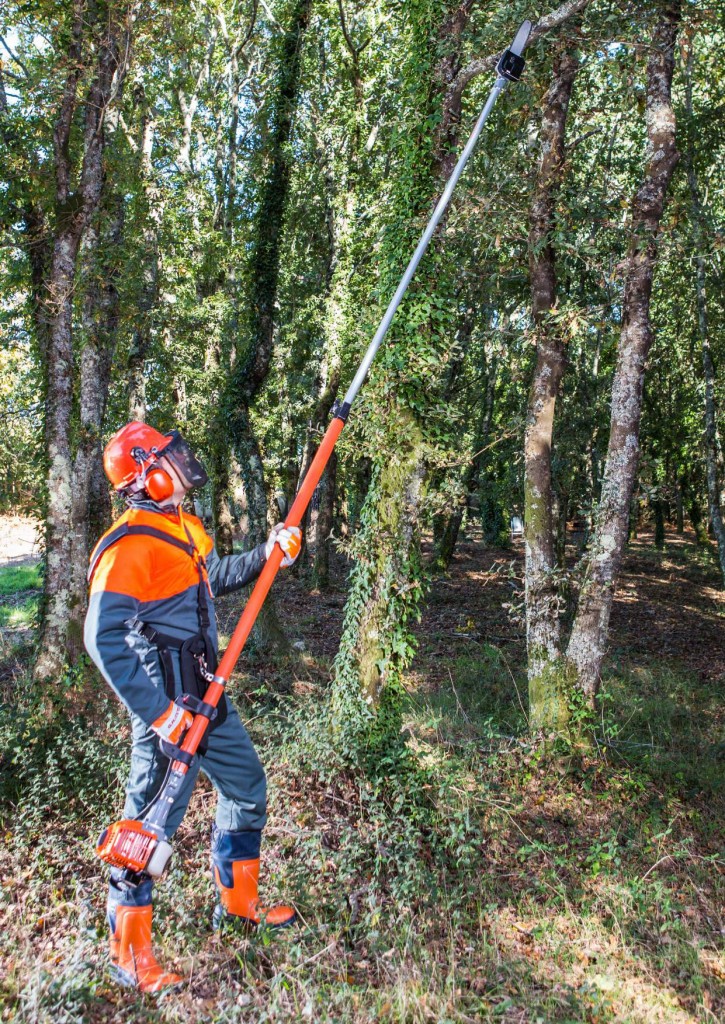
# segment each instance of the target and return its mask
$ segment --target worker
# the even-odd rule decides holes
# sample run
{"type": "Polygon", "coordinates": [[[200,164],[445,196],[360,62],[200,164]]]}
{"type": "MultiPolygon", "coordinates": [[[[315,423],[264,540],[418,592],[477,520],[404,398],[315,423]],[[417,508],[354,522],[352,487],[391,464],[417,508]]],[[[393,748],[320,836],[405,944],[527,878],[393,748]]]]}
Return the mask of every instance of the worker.
{"type": "MultiPolygon", "coordinates": [[[[199,519],[181,509],[188,491],[207,483],[207,472],[179,432],[163,434],[143,423],[132,421],[114,435],[104,451],[104,467],[110,482],[129,507],[97,544],[91,556],[89,605],[85,625],[86,649],[104,677],[130,712],[133,749],[123,817],[138,818],[162,785],[169,763],[161,747],[180,743],[194,716],[174,700],[185,692],[201,698],[217,663],[217,635],[213,597],[234,591],[255,580],[276,543],[284,553],[283,566],[292,565],[301,548],[301,531],[278,524],[265,542],[246,553],[220,557],[199,519]]],[[[213,919],[216,928],[226,919],[284,927],[295,919],[295,911],[289,906],[261,907],[257,892],[261,836],[266,820],[266,779],[260,759],[233,705],[224,697],[205,737],[206,751],[194,761],[167,821],[167,839],[173,835],[185,813],[199,768],[208,776],[219,794],[211,844],[212,873],[219,897],[213,919]]],[[[159,966],[152,951],[152,878],[142,873],[131,886],[121,869],[112,868],[107,909],[111,958],[118,981],[152,993],[183,979],[159,966]]]]}

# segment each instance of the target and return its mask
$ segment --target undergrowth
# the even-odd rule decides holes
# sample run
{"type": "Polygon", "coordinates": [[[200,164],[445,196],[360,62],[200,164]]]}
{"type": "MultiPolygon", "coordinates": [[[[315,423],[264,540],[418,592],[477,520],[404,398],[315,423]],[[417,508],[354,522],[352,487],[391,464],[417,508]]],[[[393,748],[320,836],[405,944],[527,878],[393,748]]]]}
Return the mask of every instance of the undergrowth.
{"type": "Polygon", "coordinates": [[[161,960],[189,979],[181,991],[153,997],[118,988],[111,979],[106,958],[104,869],[92,851],[98,831],[120,814],[129,739],[125,718],[107,691],[78,671],[59,680],[52,702],[65,713],[43,718],[31,683],[17,674],[3,692],[0,708],[0,916],[0,1020],[23,1022],[246,1022],[293,1021],[413,1023],[491,1021],[565,1024],[664,1021],[713,1023],[725,1015],[723,808],[723,704],[718,687],[668,663],[610,665],[590,754],[545,751],[528,740],[525,679],[510,654],[471,635],[438,684],[425,686],[426,672],[404,678],[401,739],[361,751],[357,760],[337,745],[325,667],[313,665],[283,688],[273,681],[284,669],[254,657],[231,690],[268,770],[271,813],[263,847],[263,898],[293,900],[300,921],[284,933],[214,934],[210,920],[215,897],[207,864],[215,794],[202,778],[178,834],[169,874],[156,888],[155,938],[161,960]]]}
{"type": "Polygon", "coordinates": [[[216,935],[209,924],[214,897],[206,863],[214,794],[202,781],[177,838],[170,876],[157,887],[158,944],[163,959],[191,979],[182,992],[147,998],[116,987],[109,978],[105,957],[103,870],[91,852],[96,832],[120,813],[127,740],[124,719],[108,700],[50,730],[16,704],[0,711],[3,780],[1,820],[7,876],[2,892],[3,1019],[23,1021],[472,1021],[714,1021],[725,1005],[725,964],[718,946],[723,869],[712,743],[715,711],[708,697],[692,698],[692,681],[652,670],[613,673],[602,728],[609,742],[590,760],[553,760],[525,740],[525,711],[506,687],[509,670],[493,649],[455,664],[450,691],[429,700],[414,695],[407,710],[405,744],[364,777],[336,754],[330,738],[323,691],[302,696],[237,696],[269,771],[271,816],[263,853],[266,895],[294,899],[301,923],[283,934],[216,935]],[[669,760],[621,755],[611,736],[636,753],[643,731],[667,750],[669,760]],[[631,693],[632,672],[640,687],[625,716],[617,687],[631,693]]]}

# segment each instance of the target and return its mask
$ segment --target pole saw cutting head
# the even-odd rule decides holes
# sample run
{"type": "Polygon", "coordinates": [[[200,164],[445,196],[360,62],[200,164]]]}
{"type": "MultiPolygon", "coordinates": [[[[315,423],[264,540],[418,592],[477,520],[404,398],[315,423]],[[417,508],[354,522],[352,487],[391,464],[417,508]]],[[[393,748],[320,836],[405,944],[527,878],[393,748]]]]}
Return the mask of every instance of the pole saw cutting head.
{"type": "Polygon", "coordinates": [[[96,845],[96,852],[100,859],[114,867],[124,869],[134,874],[146,874],[153,878],[159,878],[164,872],[172,853],[171,845],[153,828],[136,820],[125,819],[112,824],[102,832],[96,845]]]}

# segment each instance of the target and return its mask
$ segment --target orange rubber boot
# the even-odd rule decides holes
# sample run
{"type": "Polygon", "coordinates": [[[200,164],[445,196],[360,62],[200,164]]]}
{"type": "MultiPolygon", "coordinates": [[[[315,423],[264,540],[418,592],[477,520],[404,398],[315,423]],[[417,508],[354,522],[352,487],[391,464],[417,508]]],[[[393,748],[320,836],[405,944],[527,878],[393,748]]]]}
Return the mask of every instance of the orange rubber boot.
{"type": "Polygon", "coordinates": [[[213,863],[213,876],[219,892],[220,901],[214,912],[213,927],[218,928],[226,917],[240,919],[256,926],[261,923],[277,928],[288,926],[294,922],[296,915],[295,911],[291,906],[280,905],[268,908],[261,906],[258,897],[258,884],[260,860],[258,858],[249,860],[226,861],[223,867],[223,876],[218,863],[213,863]],[[232,885],[224,885],[225,880],[232,885]]]}
{"type": "Polygon", "coordinates": [[[110,941],[110,956],[115,969],[116,979],[122,984],[139,988],[143,992],[157,992],[166,987],[180,984],[184,979],[180,976],[163,970],[154,957],[151,945],[152,905],[136,906],[118,905],[115,912],[115,928],[110,941]]]}

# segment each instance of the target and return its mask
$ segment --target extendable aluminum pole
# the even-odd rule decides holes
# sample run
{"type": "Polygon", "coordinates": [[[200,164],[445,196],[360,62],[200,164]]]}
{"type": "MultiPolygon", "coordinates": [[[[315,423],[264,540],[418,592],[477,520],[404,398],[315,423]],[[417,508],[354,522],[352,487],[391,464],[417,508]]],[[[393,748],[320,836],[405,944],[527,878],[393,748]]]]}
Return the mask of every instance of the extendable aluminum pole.
{"type": "MultiPolygon", "coordinates": [[[[104,833],[98,845],[99,856],[118,866],[125,866],[133,874],[143,871],[156,877],[163,870],[172,850],[163,837],[166,820],[208,726],[215,716],[217,706],[283,559],[283,551],[276,544],[258,578],[215,674],[208,676],[209,684],[203,700],[186,705],[194,712],[193,723],[184,736],[181,747],[165,746],[165,751],[172,761],[168,775],[157,796],[145,813],[142,823],[126,821],[119,822],[104,833]]],[[[525,21],[521,26],[510,49],[504,52],[498,63],[496,81],[466,145],[452,173],[341,405],[336,405],[329,425],[286,518],[284,526],[299,526],[347,419],[351,408],[413,276],[450,201],[455,188],[497,99],[511,81],[518,81],[524,68],[523,52],[531,30],[531,22],[525,21]]]]}
{"type": "Polygon", "coordinates": [[[522,54],[531,30],[531,22],[525,21],[521,26],[510,49],[505,52],[497,67],[497,78],[479,118],[438,202],[425,230],[396,290],[358,370],[345,396],[343,408],[351,406],[361,387],[378,350],[387,333],[395,314],[436,229],[448,206],[456,186],[477,143],[483,128],[498,97],[508,86],[509,81],[518,81],[524,66],[522,54]]]}

